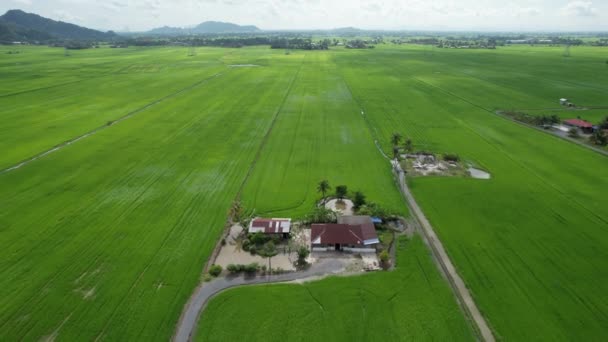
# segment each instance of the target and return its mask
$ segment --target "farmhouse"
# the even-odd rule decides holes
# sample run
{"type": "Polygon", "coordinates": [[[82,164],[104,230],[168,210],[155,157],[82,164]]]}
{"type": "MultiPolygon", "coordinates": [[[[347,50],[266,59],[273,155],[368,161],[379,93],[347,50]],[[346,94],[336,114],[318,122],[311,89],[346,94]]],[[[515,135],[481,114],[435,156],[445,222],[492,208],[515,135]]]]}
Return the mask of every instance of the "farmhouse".
{"type": "Polygon", "coordinates": [[[284,238],[288,238],[289,236],[291,225],[291,218],[256,218],[251,221],[248,229],[248,233],[258,233],[258,232],[266,234],[282,234],[284,238]]]}
{"type": "Polygon", "coordinates": [[[375,252],[375,247],[379,242],[373,222],[370,216],[340,216],[337,224],[313,224],[311,227],[311,250],[316,251],[329,251],[333,250],[338,251],[367,252],[375,252]]]}
{"type": "Polygon", "coordinates": [[[568,105],[566,104],[570,101],[566,98],[561,98],[560,100],[560,104],[563,105],[568,105]]]}
{"type": "Polygon", "coordinates": [[[593,124],[581,119],[569,119],[564,121],[565,126],[574,127],[580,129],[583,133],[587,133],[589,134],[593,132],[593,124]]]}

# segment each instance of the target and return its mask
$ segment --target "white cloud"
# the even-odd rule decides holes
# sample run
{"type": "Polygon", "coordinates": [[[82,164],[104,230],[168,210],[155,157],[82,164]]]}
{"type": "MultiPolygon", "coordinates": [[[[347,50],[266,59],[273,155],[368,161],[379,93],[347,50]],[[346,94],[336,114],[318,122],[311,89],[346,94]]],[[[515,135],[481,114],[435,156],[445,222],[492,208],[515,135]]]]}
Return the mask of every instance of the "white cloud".
{"type": "Polygon", "coordinates": [[[265,29],[307,29],[345,27],[350,26],[375,29],[482,30],[608,30],[608,0],[392,0],[0,0],[0,12],[20,7],[30,12],[53,18],[60,17],[64,21],[79,20],[78,24],[101,29],[117,29],[129,26],[133,30],[145,30],[163,25],[176,26],[196,25],[205,20],[231,21],[240,24],[253,24],[265,29]],[[569,16],[573,20],[564,20],[564,16],[569,16]]]}
{"type": "Polygon", "coordinates": [[[598,10],[594,7],[592,1],[572,1],[562,8],[562,14],[569,16],[583,16],[581,17],[590,16],[594,16],[598,14],[598,10]]]}

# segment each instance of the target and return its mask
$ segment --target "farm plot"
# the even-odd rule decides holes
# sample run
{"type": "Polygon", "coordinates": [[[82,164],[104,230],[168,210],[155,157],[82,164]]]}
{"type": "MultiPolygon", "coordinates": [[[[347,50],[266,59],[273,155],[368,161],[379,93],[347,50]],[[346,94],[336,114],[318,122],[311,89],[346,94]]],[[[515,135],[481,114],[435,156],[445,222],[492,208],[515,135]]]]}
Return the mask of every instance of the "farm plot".
{"type": "MultiPolygon", "coordinates": [[[[61,79],[55,80],[56,84],[44,89],[35,88],[17,94],[0,96],[0,150],[4,151],[0,157],[0,170],[48,150],[61,143],[77,137],[131,113],[164,100],[221,72],[226,69],[216,60],[218,53],[197,56],[198,60],[182,61],[181,52],[173,50],[174,60],[170,62],[161,48],[156,59],[147,55],[142,51],[132,52],[131,56],[123,58],[100,51],[101,57],[96,57],[97,63],[89,66],[91,57],[72,56],[54,60],[61,67],[53,66],[68,74],[73,71],[63,70],[70,68],[78,70],[83,74],[76,82],[61,83],[61,79]],[[153,72],[140,72],[143,70],[150,70],[153,72]]],[[[42,49],[40,57],[27,64],[27,69],[15,74],[11,65],[0,66],[0,72],[8,74],[7,82],[19,83],[26,79],[36,76],[42,79],[54,79],[55,73],[48,73],[49,61],[44,58],[46,49],[42,49]]],[[[29,58],[36,50],[26,50],[23,58],[29,58]]],[[[101,49],[105,50],[118,51],[115,49],[101,49]]]]}
{"type": "MultiPolygon", "coordinates": [[[[457,153],[465,160],[492,172],[492,179],[482,182],[472,179],[444,178],[416,178],[409,181],[416,197],[435,227],[455,264],[499,339],[518,340],[601,340],[608,332],[608,284],[605,280],[608,276],[608,237],[605,232],[608,224],[605,172],[608,168],[608,159],[583,148],[505,120],[487,111],[486,81],[464,77],[455,82],[451,75],[467,60],[477,61],[478,52],[461,52],[458,59],[453,52],[435,51],[435,60],[429,59],[424,50],[388,49],[370,53],[338,54],[336,60],[353,92],[368,114],[372,125],[378,128],[384,146],[388,146],[391,132],[397,130],[412,138],[417,149],[457,153]],[[435,62],[453,58],[453,65],[435,62]],[[396,58],[402,50],[405,58],[396,58]]],[[[542,67],[546,54],[526,56],[536,68],[525,69],[531,76],[551,74],[552,64],[542,67]]],[[[508,73],[496,84],[509,84],[514,90],[542,99],[544,91],[525,86],[517,90],[508,73]]],[[[503,57],[500,49],[493,53],[493,60],[521,59],[508,49],[503,57]]],[[[478,63],[470,73],[483,74],[489,63],[478,63]]],[[[568,82],[585,82],[572,71],[568,82]]],[[[586,66],[581,68],[581,76],[589,72],[586,66]]],[[[491,93],[500,85],[487,89],[491,93]]],[[[548,82],[549,88],[558,86],[548,82]]]]}
{"type": "Polygon", "coordinates": [[[237,340],[246,336],[249,341],[329,340],[333,341],[408,340],[435,340],[468,341],[475,340],[459,309],[445,280],[441,278],[420,237],[415,236],[412,241],[401,240],[398,244],[398,261],[396,271],[370,274],[354,277],[335,277],[313,282],[297,284],[243,287],[227,291],[212,299],[203,314],[196,336],[196,341],[224,341],[237,340]]]}
{"type": "Polygon", "coordinates": [[[17,170],[0,175],[0,297],[0,340],[37,340],[45,338],[67,340],[169,340],[183,306],[199,280],[201,269],[224,226],[227,210],[246,174],[260,143],[295,73],[295,69],[284,62],[275,68],[229,70],[213,80],[150,108],[141,114],[17,170]]]}
{"type": "Polygon", "coordinates": [[[374,139],[359,108],[333,62],[329,53],[314,53],[306,56],[296,80],[286,100],[266,145],[244,190],[243,197],[246,205],[259,213],[277,216],[285,215],[300,217],[309,212],[321,196],[316,190],[317,182],[326,178],[332,186],[347,185],[351,192],[360,190],[372,201],[397,214],[406,214],[406,208],[394,183],[389,163],[374,145],[374,139]]]}

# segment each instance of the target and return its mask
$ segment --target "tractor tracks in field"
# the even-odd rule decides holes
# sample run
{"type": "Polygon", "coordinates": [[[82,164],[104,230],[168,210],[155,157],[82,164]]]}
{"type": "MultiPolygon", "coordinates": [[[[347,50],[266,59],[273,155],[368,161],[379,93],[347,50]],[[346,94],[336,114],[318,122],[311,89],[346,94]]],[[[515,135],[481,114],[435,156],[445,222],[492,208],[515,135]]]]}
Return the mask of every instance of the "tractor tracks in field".
{"type": "Polygon", "coordinates": [[[0,175],[20,168],[28,164],[75,143],[95,134],[110,127],[114,126],[123,121],[128,119],[133,116],[150,108],[172,98],[176,97],[197,87],[209,81],[222,75],[222,71],[179,90],[147,104],[105,124],[76,137],[63,142],[50,149],[23,160],[16,164],[0,171],[0,175]]]}
{"type": "Polygon", "coordinates": [[[269,127],[265,133],[247,172],[240,186],[236,196],[234,200],[239,200],[241,196],[245,186],[253,171],[267,143],[275,125],[278,118],[290,94],[294,84],[299,75],[302,68],[303,62],[298,68],[298,69],[291,80],[283,97],[273,117],[269,127]]]}

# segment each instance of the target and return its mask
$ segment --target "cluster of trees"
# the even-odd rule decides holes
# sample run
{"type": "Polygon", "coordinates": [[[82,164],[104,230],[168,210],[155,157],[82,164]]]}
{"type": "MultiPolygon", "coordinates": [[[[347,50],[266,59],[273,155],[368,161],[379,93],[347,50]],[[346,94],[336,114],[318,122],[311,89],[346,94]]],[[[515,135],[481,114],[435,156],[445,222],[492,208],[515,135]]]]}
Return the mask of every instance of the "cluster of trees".
{"type": "Polygon", "coordinates": [[[270,38],[270,45],[272,49],[289,49],[312,50],[328,50],[330,45],[332,45],[332,41],[329,39],[325,39],[318,41],[314,41],[310,38],[270,38]]]}
{"type": "MultiPolygon", "coordinates": [[[[398,159],[401,149],[400,144],[403,139],[403,138],[402,134],[398,132],[394,132],[391,137],[393,156],[394,159],[398,159]]],[[[408,153],[412,153],[414,148],[412,138],[408,138],[404,140],[403,150],[408,153]]]]}
{"type": "Polygon", "coordinates": [[[356,40],[351,40],[346,42],[346,48],[353,49],[372,49],[376,47],[369,41],[358,39],[354,39],[356,40]]]}
{"type": "Polygon", "coordinates": [[[595,145],[602,146],[607,146],[608,144],[608,116],[598,123],[597,128],[590,138],[589,138],[591,143],[595,145]]]}
{"type": "Polygon", "coordinates": [[[492,39],[488,40],[475,40],[471,41],[467,40],[440,40],[436,46],[440,48],[452,48],[475,49],[496,49],[496,41],[492,39]]]}
{"type": "MultiPolygon", "coordinates": [[[[387,212],[376,203],[368,202],[364,193],[360,191],[356,191],[352,194],[353,210],[358,214],[386,218],[390,216],[387,212]]],[[[336,213],[322,206],[316,208],[305,218],[304,223],[308,224],[313,223],[332,223],[337,221],[336,213]]],[[[331,190],[331,186],[327,180],[323,180],[318,183],[317,189],[323,196],[322,201],[325,205],[327,197],[327,193],[331,190]]],[[[348,187],[345,185],[340,185],[335,187],[335,197],[339,200],[343,200],[348,194],[348,187]]]]}
{"type": "Polygon", "coordinates": [[[506,115],[518,121],[532,125],[546,127],[556,124],[560,124],[561,120],[556,114],[550,115],[546,115],[536,116],[521,112],[505,112],[506,115]]]}

